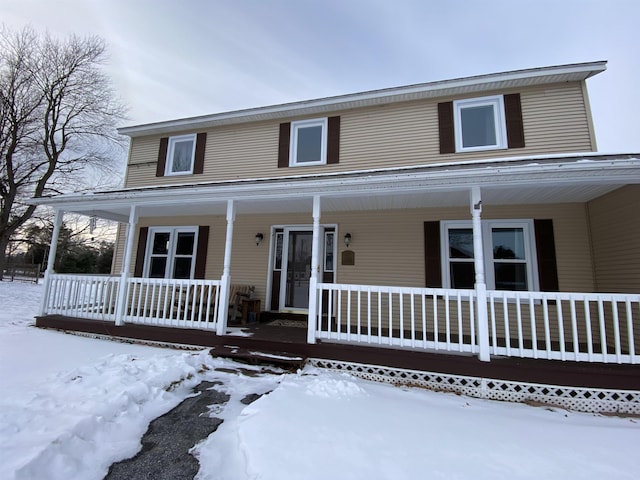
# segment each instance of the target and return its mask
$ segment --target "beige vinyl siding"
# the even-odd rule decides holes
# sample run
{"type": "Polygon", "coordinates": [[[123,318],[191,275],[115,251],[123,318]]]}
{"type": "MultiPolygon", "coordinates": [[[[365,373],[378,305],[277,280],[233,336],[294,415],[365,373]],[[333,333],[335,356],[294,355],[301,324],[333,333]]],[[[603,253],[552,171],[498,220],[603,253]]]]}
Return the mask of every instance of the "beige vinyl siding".
{"type": "Polygon", "coordinates": [[[640,185],[628,185],[589,202],[588,209],[590,220],[596,283],[597,292],[640,293],[640,214],[640,185]]]}
{"type": "MultiPolygon", "coordinates": [[[[421,287],[425,286],[424,245],[424,222],[438,220],[470,220],[468,208],[440,208],[330,213],[322,214],[322,224],[337,225],[337,283],[421,287]],[[348,231],[352,236],[351,250],[355,253],[355,266],[341,265],[341,255],[346,248],[342,239],[348,231]]],[[[483,212],[483,219],[522,219],[553,218],[560,291],[594,292],[593,270],[586,209],[584,204],[557,204],[496,207],[486,206],[483,212]]],[[[270,236],[272,225],[311,225],[312,219],[310,214],[238,215],[234,227],[231,273],[233,283],[255,285],[257,298],[265,299],[267,285],[270,236]],[[255,235],[262,232],[265,238],[258,247],[255,243],[255,235]]],[[[205,279],[216,279],[222,276],[226,227],[225,216],[143,218],[138,226],[211,225],[205,279]]],[[[117,251],[123,251],[124,235],[120,235],[117,251]]],[[[118,254],[115,261],[119,264],[122,258],[118,254]]],[[[134,256],[138,241],[136,232],[134,256]]],[[[119,265],[115,265],[114,271],[119,271],[119,265]]]]}
{"type": "MultiPolygon", "coordinates": [[[[132,139],[129,165],[125,185],[131,187],[165,184],[176,184],[338,172],[517,156],[551,153],[592,151],[588,111],[584,101],[583,84],[577,82],[517,90],[521,98],[526,148],[469,153],[441,155],[439,151],[437,103],[455,98],[442,98],[330,113],[341,117],[340,147],[340,160],[338,164],[291,168],[277,168],[279,121],[274,121],[225,126],[207,130],[207,142],[203,174],[166,177],[155,177],[160,136],[137,137],[132,139]]],[[[517,91],[501,91],[492,94],[512,93],[517,91]]]]}

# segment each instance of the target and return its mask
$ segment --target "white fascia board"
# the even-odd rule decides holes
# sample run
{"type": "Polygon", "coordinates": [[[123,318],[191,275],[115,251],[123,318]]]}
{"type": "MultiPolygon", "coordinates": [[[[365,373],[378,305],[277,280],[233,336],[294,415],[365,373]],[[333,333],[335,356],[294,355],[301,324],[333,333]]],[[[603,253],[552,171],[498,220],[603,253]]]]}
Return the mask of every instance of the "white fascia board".
{"type": "Polygon", "coordinates": [[[555,79],[559,81],[566,81],[570,75],[574,81],[583,80],[606,70],[606,61],[593,62],[544,67],[490,74],[397,87],[291,103],[221,113],[119,128],[117,133],[132,137],[182,131],[189,129],[207,128],[212,126],[250,121],[284,118],[302,114],[366,106],[397,101],[405,101],[413,98],[442,96],[454,93],[458,90],[473,87],[478,91],[496,88],[496,84],[508,83],[515,87],[521,83],[528,86],[540,83],[549,83],[555,79]]]}
{"type": "Polygon", "coordinates": [[[62,209],[77,211],[98,210],[107,211],[111,208],[120,208],[133,204],[141,206],[155,206],[181,204],[202,204],[224,202],[230,199],[239,201],[248,200],[252,201],[297,198],[318,195],[322,197],[341,196],[355,196],[383,191],[403,192],[468,189],[472,186],[489,187],[511,187],[537,185],[544,183],[556,185],[582,183],[605,184],[640,184],[640,158],[608,161],[582,161],[566,163],[540,164],[535,162],[516,166],[498,165],[459,169],[432,171],[428,169],[417,172],[398,172],[379,175],[360,175],[351,177],[287,180],[285,189],[282,181],[189,187],[169,189],[157,189],[110,192],[91,195],[67,195],[45,199],[33,199],[32,203],[49,205],[62,209]]]}

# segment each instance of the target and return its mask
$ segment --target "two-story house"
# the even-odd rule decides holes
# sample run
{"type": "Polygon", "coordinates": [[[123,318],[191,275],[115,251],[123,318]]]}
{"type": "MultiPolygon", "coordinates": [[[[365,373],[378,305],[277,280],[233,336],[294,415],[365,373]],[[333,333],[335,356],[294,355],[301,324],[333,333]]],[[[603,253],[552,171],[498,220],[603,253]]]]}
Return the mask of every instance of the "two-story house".
{"type": "Polygon", "coordinates": [[[307,342],[338,342],[416,350],[471,353],[488,362],[492,356],[621,363],[640,363],[640,154],[598,155],[585,80],[606,70],[606,61],[514,71],[399,87],[122,128],[119,132],[132,138],[123,189],[84,195],[65,195],[35,201],[56,208],[56,235],[65,211],[120,221],[112,277],[59,276],[53,272],[54,241],[48,269],[42,317],[58,315],[111,322],[114,326],[135,324],[208,330],[224,336],[238,285],[254,286],[252,307],[273,317],[297,313],[307,320],[307,342]]]}

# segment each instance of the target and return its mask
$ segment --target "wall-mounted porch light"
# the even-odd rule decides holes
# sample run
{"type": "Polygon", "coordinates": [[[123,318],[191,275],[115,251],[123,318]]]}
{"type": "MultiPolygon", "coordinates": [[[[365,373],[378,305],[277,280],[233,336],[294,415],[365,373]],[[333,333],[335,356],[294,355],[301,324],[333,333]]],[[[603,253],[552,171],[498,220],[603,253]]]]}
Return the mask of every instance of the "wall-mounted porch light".
{"type": "Polygon", "coordinates": [[[352,237],[350,233],[346,233],[344,237],[344,242],[347,248],[350,244],[351,243],[352,237]]]}
{"type": "Polygon", "coordinates": [[[255,236],[256,245],[258,246],[262,241],[264,237],[262,233],[257,233],[255,236]]]}

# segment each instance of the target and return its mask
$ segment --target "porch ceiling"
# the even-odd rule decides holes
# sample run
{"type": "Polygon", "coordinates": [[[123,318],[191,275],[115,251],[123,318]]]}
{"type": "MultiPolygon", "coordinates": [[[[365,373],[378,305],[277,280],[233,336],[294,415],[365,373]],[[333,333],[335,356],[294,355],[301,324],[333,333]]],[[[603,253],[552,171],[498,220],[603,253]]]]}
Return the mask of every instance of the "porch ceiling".
{"type": "Polygon", "coordinates": [[[441,165],[317,176],[307,176],[175,186],[129,189],[85,195],[66,195],[50,198],[34,199],[32,203],[48,205],[61,210],[127,222],[131,205],[137,205],[139,217],[201,215],[225,215],[228,200],[234,200],[237,214],[285,213],[312,212],[313,196],[321,196],[321,211],[347,211],[391,209],[456,207],[469,205],[469,192],[472,187],[481,187],[483,205],[505,205],[586,202],[627,184],[640,184],[640,155],[604,155],[600,156],[577,156],[547,159],[532,158],[450,165],[441,165]]]}

